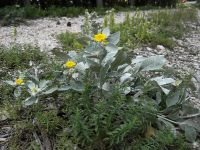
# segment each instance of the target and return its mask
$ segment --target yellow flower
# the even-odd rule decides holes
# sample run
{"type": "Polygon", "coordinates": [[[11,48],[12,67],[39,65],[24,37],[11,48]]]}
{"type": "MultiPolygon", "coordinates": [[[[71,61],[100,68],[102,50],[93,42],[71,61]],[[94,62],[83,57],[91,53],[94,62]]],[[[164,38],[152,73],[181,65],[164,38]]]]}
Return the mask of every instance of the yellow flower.
{"type": "Polygon", "coordinates": [[[107,38],[105,34],[103,34],[99,33],[94,36],[94,41],[98,42],[102,42],[105,41],[106,37],[107,38]]]}
{"type": "Polygon", "coordinates": [[[75,67],[76,66],[76,62],[72,61],[68,61],[63,65],[66,67],[70,69],[71,68],[75,67]]]}
{"type": "Polygon", "coordinates": [[[22,85],[24,83],[23,79],[20,78],[15,80],[16,85],[22,85]]]}

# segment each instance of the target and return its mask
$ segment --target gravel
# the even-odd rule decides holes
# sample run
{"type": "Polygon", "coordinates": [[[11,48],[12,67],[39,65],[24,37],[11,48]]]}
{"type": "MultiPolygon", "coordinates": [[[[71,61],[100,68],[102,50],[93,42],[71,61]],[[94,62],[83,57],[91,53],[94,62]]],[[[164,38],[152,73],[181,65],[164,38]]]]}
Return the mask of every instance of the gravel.
{"type": "MultiPolygon", "coordinates": [[[[76,33],[81,31],[81,25],[83,25],[83,21],[84,17],[82,16],[78,16],[80,17],[72,18],[63,17],[59,18],[47,18],[32,20],[27,21],[26,25],[21,25],[16,27],[17,33],[16,40],[15,42],[19,44],[29,44],[37,46],[43,51],[48,51],[56,47],[59,47],[60,45],[57,40],[56,36],[59,34],[67,31],[76,33]],[[66,25],[70,23],[68,22],[71,22],[71,27],[66,25]]],[[[10,26],[6,27],[0,27],[0,45],[4,45],[7,46],[12,45],[10,44],[14,42],[14,28],[13,26],[10,26]]],[[[116,19],[116,23],[119,23],[123,21],[125,17],[125,12],[121,12],[116,14],[115,19],[116,19]]],[[[96,21],[101,22],[103,22],[103,18],[101,17],[96,21]]],[[[129,14],[133,16],[133,12],[129,14]]]]}

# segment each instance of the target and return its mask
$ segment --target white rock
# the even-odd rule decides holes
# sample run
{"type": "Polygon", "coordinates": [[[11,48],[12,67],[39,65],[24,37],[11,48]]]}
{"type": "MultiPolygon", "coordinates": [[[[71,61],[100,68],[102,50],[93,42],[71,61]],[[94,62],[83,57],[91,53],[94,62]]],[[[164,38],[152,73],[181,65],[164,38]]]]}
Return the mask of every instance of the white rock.
{"type": "Polygon", "coordinates": [[[165,50],[165,47],[161,45],[157,45],[156,49],[159,50],[165,50]]]}

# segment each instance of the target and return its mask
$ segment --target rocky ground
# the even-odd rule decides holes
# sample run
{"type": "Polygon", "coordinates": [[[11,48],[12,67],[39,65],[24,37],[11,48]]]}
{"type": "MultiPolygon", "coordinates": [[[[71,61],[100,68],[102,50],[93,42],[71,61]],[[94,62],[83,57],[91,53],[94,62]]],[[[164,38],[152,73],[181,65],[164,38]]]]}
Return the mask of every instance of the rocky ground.
{"type": "MultiPolygon", "coordinates": [[[[168,49],[162,46],[163,45],[158,45],[155,49],[148,47],[143,47],[136,50],[136,53],[140,55],[146,56],[159,55],[164,55],[165,57],[168,61],[168,66],[169,66],[177,71],[182,74],[191,73],[195,76],[194,77],[193,81],[197,87],[197,91],[196,92],[200,91],[200,29],[200,25],[196,30],[196,28],[191,32],[186,35],[180,40],[173,39],[177,42],[177,46],[172,49],[168,49]]],[[[192,103],[194,103],[195,107],[200,108],[200,95],[199,98],[192,96],[191,99],[192,103]]]]}
{"type": "MultiPolygon", "coordinates": [[[[80,16],[76,18],[69,18],[65,17],[57,18],[47,18],[32,20],[27,21],[26,25],[21,25],[16,27],[17,34],[16,37],[16,42],[20,44],[27,44],[36,45],[40,47],[43,51],[48,51],[56,47],[60,46],[56,38],[56,36],[60,33],[67,32],[65,31],[72,32],[80,32],[81,30],[81,25],[83,25],[83,21],[84,17],[80,16]],[[69,21],[71,23],[71,27],[66,25],[69,21]]],[[[12,26],[10,27],[0,27],[0,45],[4,45],[9,46],[14,40],[13,34],[14,32],[14,27],[12,26]]],[[[125,17],[125,13],[121,12],[122,13],[117,13],[115,17],[116,23],[122,22],[123,21],[125,17]]],[[[100,17],[97,21],[102,23],[103,19],[104,18],[100,17]]],[[[133,14],[132,12],[131,15],[133,14]]]]}

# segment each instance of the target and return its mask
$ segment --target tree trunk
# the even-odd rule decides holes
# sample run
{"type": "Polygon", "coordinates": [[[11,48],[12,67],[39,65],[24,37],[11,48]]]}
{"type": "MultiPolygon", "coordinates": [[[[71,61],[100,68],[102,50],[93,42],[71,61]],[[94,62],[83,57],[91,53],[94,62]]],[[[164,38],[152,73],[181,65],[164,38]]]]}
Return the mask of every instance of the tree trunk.
{"type": "Polygon", "coordinates": [[[26,0],[22,1],[25,3],[22,3],[26,6],[31,4],[30,0],[26,0]]]}
{"type": "Polygon", "coordinates": [[[129,0],[129,3],[132,8],[135,4],[135,0],[129,0]]]}
{"type": "Polygon", "coordinates": [[[103,7],[103,0],[96,0],[96,3],[97,7],[103,7]]]}

